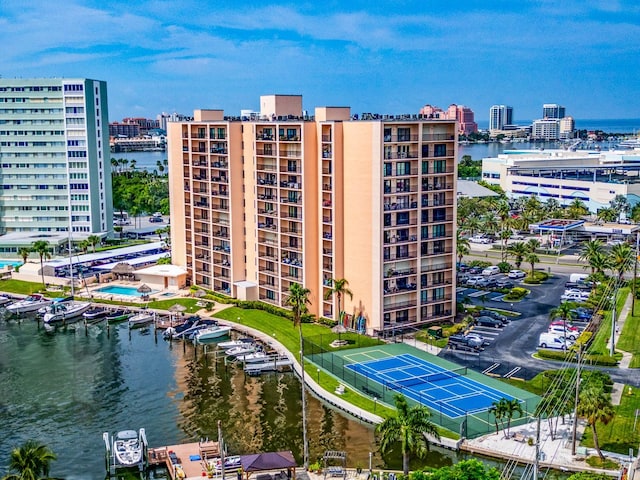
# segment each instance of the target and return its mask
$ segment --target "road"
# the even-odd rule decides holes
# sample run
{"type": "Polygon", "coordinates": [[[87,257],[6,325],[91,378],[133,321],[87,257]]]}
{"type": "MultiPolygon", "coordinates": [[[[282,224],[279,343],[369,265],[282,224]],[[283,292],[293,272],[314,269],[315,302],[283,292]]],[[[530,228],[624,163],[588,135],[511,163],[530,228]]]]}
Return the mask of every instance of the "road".
{"type": "MultiPolygon", "coordinates": [[[[473,297],[469,300],[476,305],[511,310],[521,314],[502,329],[474,326],[474,330],[490,340],[490,344],[480,353],[453,351],[444,348],[440,356],[482,372],[489,369],[491,374],[529,379],[542,371],[551,369],[561,364],[537,359],[532,356],[536,352],[540,333],[547,330],[549,323],[549,311],[560,303],[560,297],[564,291],[564,283],[568,281],[569,273],[580,272],[574,267],[562,268],[554,265],[551,269],[553,276],[542,285],[522,285],[532,292],[521,302],[510,304],[497,299],[488,299],[488,297],[473,297]]],[[[640,376],[636,370],[598,367],[586,367],[608,372],[614,381],[640,387],[640,376]]]]}

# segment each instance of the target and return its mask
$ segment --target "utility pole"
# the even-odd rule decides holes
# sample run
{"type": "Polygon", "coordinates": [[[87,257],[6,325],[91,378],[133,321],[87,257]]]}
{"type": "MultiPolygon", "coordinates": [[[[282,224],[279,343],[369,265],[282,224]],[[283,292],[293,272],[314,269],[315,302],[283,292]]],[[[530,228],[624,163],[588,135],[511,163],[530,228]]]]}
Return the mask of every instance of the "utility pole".
{"type": "Polygon", "coordinates": [[[222,435],[221,422],[219,419],[217,423],[218,431],[218,443],[220,452],[221,468],[221,476],[222,480],[224,480],[225,476],[225,449],[222,435]]]}
{"type": "Polygon", "coordinates": [[[533,468],[533,480],[537,480],[539,472],[540,450],[540,428],[541,418],[539,415],[537,418],[536,436],[535,449],[535,458],[533,468]]]}
{"type": "Polygon", "coordinates": [[[640,238],[640,230],[636,234],[636,248],[634,262],[634,270],[632,282],[632,298],[631,315],[634,315],[635,308],[636,290],[637,266],[638,268],[638,257],[640,254],[639,248],[640,238]]]}
{"type": "Polygon", "coordinates": [[[572,455],[575,456],[576,454],[577,434],[578,412],[579,395],[580,377],[580,370],[582,358],[581,359],[582,347],[581,343],[578,347],[578,355],[576,371],[575,397],[574,402],[574,415],[572,433],[572,455]]]}
{"type": "Polygon", "coordinates": [[[615,342],[616,324],[617,306],[616,308],[617,298],[617,293],[618,287],[616,283],[613,296],[612,317],[611,335],[610,344],[610,356],[613,357],[615,353],[615,342]]]}
{"type": "Polygon", "coordinates": [[[306,400],[305,370],[304,363],[304,346],[302,332],[302,323],[299,324],[300,349],[301,381],[302,420],[303,434],[303,465],[306,471],[309,465],[309,456],[307,436],[306,400]]]}

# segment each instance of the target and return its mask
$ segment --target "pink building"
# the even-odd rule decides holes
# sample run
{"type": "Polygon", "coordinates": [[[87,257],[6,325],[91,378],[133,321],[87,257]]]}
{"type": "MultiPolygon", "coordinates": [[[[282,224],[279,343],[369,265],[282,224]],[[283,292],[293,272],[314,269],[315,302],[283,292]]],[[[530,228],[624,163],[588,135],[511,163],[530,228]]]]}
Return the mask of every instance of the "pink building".
{"type": "Polygon", "coordinates": [[[474,112],[468,107],[461,105],[451,104],[446,111],[443,110],[439,107],[427,104],[421,108],[419,113],[423,115],[427,118],[452,120],[455,119],[458,123],[458,130],[459,134],[467,135],[478,130],[477,124],[474,119],[474,112]]]}

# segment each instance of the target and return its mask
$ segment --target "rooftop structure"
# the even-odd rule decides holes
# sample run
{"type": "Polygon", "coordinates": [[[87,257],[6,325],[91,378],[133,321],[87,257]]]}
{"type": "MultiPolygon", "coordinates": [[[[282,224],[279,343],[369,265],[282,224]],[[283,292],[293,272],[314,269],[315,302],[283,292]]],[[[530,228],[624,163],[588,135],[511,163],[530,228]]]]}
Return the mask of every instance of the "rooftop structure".
{"type": "Polygon", "coordinates": [[[310,313],[335,320],[340,317],[347,327],[372,333],[398,331],[434,321],[447,321],[453,317],[455,238],[454,234],[456,183],[456,123],[452,120],[423,119],[416,115],[351,114],[349,107],[318,107],[311,117],[302,110],[302,97],[294,95],[261,97],[259,118],[225,117],[221,110],[196,110],[193,121],[168,124],[173,263],[187,267],[190,282],[233,297],[258,300],[285,307],[290,286],[295,282],[311,290],[310,313]],[[334,279],[347,278],[354,299],[343,296],[339,315],[336,296],[327,296],[334,279]]]}

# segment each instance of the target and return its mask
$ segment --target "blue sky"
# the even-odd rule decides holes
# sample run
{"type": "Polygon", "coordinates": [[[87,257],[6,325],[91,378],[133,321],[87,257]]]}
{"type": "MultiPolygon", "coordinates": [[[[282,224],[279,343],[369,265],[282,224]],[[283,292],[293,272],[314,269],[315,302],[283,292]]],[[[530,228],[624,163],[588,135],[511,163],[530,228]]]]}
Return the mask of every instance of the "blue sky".
{"type": "Polygon", "coordinates": [[[0,0],[0,44],[4,45],[0,73],[4,77],[87,77],[108,81],[110,120],[118,120],[126,116],[154,117],[162,111],[191,114],[194,108],[223,108],[227,114],[238,114],[241,108],[258,109],[260,94],[302,94],[305,110],[324,105],[352,106],[352,112],[415,113],[426,103],[446,108],[451,102],[472,107],[478,120],[486,120],[491,104],[512,104],[516,121],[540,118],[543,103],[560,103],[577,119],[606,118],[640,118],[640,5],[637,1],[595,0],[540,1],[348,0],[259,2],[236,0],[126,0],[0,0]]]}

